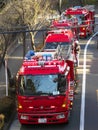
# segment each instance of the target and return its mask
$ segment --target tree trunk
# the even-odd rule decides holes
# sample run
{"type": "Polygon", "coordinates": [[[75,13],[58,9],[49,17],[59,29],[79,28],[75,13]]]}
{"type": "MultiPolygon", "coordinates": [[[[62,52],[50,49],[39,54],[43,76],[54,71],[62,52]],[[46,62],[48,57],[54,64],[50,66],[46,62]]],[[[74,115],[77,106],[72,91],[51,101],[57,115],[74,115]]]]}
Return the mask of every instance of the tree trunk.
{"type": "Polygon", "coordinates": [[[33,32],[30,32],[31,41],[31,45],[33,50],[36,51],[36,49],[34,41],[34,36],[33,32]]]}
{"type": "Polygon", "coordinates": [[[25,33],[23,33],[23,57],[25,57],[26,51],[26,42],[25,37],[25,33]]]}

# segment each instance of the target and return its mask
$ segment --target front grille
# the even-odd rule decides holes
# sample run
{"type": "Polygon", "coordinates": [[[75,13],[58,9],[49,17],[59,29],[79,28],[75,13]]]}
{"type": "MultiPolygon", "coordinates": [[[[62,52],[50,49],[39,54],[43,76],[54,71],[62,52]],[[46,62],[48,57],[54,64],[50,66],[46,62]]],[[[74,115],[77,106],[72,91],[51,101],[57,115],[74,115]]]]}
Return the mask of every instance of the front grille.
{"type": "Polygon", "coordinates": [[[41,111],[39,112],[43,111],[47,111],[52,112],[53,110],[53,113],[56,109],[57,108],[52,108],[49,106],[41,106],[39,107],[35,107],[34,106],[33,111],[41,111]]]}
{"type": "Polygon", "coordinates": [[[39,115],[41,116],[37,115],[36,116],[32,116],[33,120],[35,118],[39,119],[37,118],[48,118],[49,119],[55,117],[51,115],[45,115],[43,116],[39,115]]]}

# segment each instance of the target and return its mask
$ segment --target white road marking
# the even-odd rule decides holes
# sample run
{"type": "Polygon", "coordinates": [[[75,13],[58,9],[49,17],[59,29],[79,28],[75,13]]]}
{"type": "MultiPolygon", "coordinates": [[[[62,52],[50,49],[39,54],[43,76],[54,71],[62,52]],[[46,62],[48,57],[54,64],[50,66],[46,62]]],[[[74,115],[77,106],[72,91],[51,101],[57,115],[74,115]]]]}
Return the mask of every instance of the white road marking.
{"type": "Polygon", "coordinates": [[[97,104],[98,102],[98,90],[96,90],[97,96],[97,104]]]}
{"type": "Polygon", "coordinates": [[[98,33],[97,31],[88,41],[85,47],[84,52],[84,58],[83,71],[82,85],[82,89],[81,100],[81,105],[80,118],[80,130],[84,130],[85,114],[85,97],[86,83],[86,57],[88,45],[89,45],[93,37],[95,37],[98,33]]]}

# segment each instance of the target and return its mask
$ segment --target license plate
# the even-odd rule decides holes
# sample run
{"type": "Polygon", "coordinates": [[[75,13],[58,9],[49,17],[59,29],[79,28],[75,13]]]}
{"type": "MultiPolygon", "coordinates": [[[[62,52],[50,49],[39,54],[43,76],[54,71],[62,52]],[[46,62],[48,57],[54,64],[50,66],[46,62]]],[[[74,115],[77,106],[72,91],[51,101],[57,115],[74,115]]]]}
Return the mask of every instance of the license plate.
{"type": "Polygon", "coordinates": [[[47,119],[45,118],[39,118],[38,121],[38,123],[46,123],[47,121],[47,119]]]}

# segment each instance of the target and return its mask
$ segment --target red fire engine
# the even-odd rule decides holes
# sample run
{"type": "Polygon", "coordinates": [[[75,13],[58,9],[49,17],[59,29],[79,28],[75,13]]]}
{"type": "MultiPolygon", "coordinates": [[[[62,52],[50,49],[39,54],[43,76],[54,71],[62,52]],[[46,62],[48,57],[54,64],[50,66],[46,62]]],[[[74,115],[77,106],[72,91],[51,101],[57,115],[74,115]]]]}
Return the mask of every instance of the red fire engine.
{"type": "Polygon", "coordinates": [[[67,16],[71,16],[69,17],[73,16],[77,17],[78,21],[79,31],[79,36],[82,37],[86,37],[91,34],[93,33],[94,29],[94,21],[95,21],[94,17],[95,11],[93,7],[93,9],[89,6],[82,7],[80,6],[74,6],[76,7],[69,8],[65,11],[65,15],[67,16]]]}
{"type": "Polygon", "coordinates": [[[73,87],[74,87],[71,81],[71,77],[70,74],[73,73],[72,71],[73,66],[71,66],[71,61],[67,62],[66,61],[63,56],[62,59],[56,50],[55,52],[44,52],[28,53],[20,69],[17,74],[17,79],[16,83],[17,87],[17,96],[18,104],[17,108],[18,114],[18,118],[21,124],[47,124],[62,123],[67,122],[69,121],[70,113],[70,109],[72,108],[73,96],[73,87]]]}
{"type": "Polygon", "coordinates": [[[74,64],[78,66],[78,60],[77,55],[78,51],[76,51],[77,42],[76,44],[77,39],[75,38],[73,33],[71,29],[59,29],[57,30],[58,29],[54,30],[48,31],[47,35],[48,33],[47,37],[46,35],[43,51],[47,52],[45,51],[55,51],[57,48],[59,44],[59,46],[63,46],[67,49],[64,49],[68,51],[68,48],[72,49],[71,50],[71,52],[73,56],[73,62],[76,63],[74,64]]]}
{"type": "Polygon", "coordinates": [[[48,34],[45,39],[44,48],[45,51],[50,50],[48,49],[53,50],[54,49],[55,50],[60,43],[67,45],[71,43],[74,38],[74,36],[71,30],[69,29],[59,29],[57,30],[58,29],[49,31],[48,32],[47,34],[48,34]]]}
{"type": "Polygon", "coordinates": [[[65,19],[57,20],[52,21],[52,26],[51,24],[50,28],[59,29],[68,29],[72,30],[74,37],[74,38],[78,38],[78,28],[73,28],[75,25],[75,27],[78,26],[78,22],[77,18],[73,17],[69,19],[65,17],[65,19]]]}

